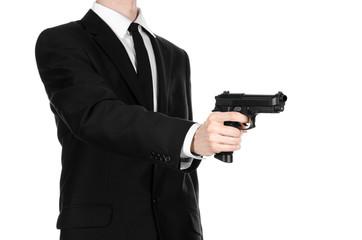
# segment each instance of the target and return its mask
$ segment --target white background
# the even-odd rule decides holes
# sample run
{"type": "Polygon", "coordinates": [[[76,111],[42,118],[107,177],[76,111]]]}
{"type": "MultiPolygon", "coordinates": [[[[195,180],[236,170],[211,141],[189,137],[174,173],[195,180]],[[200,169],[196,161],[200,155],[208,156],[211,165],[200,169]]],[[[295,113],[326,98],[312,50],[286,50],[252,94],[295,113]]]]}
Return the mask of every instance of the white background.
{"type": "MultiPolygon", "coordinates": [[[[214,96],[224,91],[266,94],[273,94],[280,90],[288,96],[285,111],[279,114],[262,114],[257,117],[257,127],[243,136],[242,150],[234,154],[234,164],[225,164],[211,157],[205,160],[199,168],[200,194],[200,204],[205,240],[296,240],[301,239],[362,240],[362,175],[361,132],[362,26],[362,2],[349,0],[290,0],[260,1],[228,0],[219,1],[211,0],[140,0],[139,5],[143,10],[149,26],[155,33],[168,39],[188,52],[191,62],[193,90],[194,120],[202,123],[214,106],[214,96]]],[[[36,68],[34,50],[36,38],[43,29],[81,18],[93,4],[91,0],[64,0],[60,1],[42,0],[27,1],[8,1],[1,4],[0,25],[1,36],[0,53],[1,66],[0,111],[1,164],[0,169],[0,239],[58,239],[58,232],[55,227],[58,210],[58,187],[60,172],[60,145],[57,141],[54,119],[50,111],[47,98],[36,68]]]]}

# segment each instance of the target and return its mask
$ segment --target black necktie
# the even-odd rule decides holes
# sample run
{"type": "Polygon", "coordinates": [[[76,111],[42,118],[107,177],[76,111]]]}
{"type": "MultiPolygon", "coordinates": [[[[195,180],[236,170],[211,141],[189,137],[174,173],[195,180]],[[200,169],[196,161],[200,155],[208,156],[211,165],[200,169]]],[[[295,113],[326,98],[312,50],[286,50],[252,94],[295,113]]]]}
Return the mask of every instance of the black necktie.
{"type": "Polygon", "coordinates": [[[135,23],[131,23],[128,30],[132,35],[134,43],[136,53],[136,57],[137,75],[141,86],[145,95],[147,104],[146,108],[150,111],[153,111],[153,92],[152,77],[150,63],[147,51],[143,41],[142,37],[139,32],[138,29],[139,24],[135,23]]]}

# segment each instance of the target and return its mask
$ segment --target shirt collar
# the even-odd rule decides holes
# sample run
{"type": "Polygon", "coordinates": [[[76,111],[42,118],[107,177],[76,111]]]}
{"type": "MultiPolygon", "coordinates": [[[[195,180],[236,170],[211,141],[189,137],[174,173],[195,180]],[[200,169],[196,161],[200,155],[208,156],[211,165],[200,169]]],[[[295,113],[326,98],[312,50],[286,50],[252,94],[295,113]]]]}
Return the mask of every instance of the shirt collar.
{"type": "MultiPolygon", "coordinates": [[[[117,36],[118,38],[123,39],[125,36],[132,21],[128,19],[128,18],[116,11],[106,7],[96,2],[94,2],[92,8],[93,11],[110,27],[117,36]]],[[[135,21],[134,22],[139,24],[140,25],[145,29],[154,37],[156,37],[152,32],[147,25],[142,12],[140,8],[138,8],[138,15],[135,21]]]]}
{"type": "Polygon", "coordinates": [[[156,37],[153,33],[149,28],[146,23],[145,19],[143,15],[143,13],[140,8],[138,8],[139,12],[138,10],[138,15],[135,21],[134,22],[139,24],[140,25],[146,30],[154,37],[156,37]]]}

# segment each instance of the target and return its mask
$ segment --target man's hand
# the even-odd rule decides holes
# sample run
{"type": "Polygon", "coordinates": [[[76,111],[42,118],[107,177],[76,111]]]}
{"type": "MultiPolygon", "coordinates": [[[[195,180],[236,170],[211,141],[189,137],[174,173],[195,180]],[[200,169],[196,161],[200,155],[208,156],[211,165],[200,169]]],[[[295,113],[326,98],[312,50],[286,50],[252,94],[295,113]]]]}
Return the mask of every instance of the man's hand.
{"type": "Polygon", "coordinates": [[[196,130],[191,146],[191,152],[198,154],[202,156],[210,156],[216,153],[223,152],[228,152],[238,150],[240,149],[241,137],[245,131],[229,126],[224,126],[224,121],[230,121],[239,122],[240,124],[249,122],[248,116],[235,112],[215,112],[210,114],[206,121],[196,130]]]}

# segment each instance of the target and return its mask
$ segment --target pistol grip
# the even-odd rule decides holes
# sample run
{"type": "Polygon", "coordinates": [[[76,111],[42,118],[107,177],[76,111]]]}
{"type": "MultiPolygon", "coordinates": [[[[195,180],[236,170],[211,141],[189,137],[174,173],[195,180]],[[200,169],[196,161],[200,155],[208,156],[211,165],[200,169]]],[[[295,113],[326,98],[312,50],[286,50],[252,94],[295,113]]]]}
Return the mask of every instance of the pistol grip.
{"type": "Polygon", "coordinates": [[[216,154],[213,156],[217,159],[226,163],[232,163],[233,161],[233,152],[221,152],[216,154]]]}
{"type": "Polygon", "coordinates": [[[241,124],[238,122],[229,121],[225,121],[224,124],[226,126],[231,126],[236,128],[240,130],[242,130],[241,124]]]}
{"type": "MultiPolygon", "coordinates": [[[[232,163],[233,161],[233,152],[221,152],[214,155],[215,158],[220,160],[226,163],[232,163]]],[[[226,126],[231,126],[236,128],[240,130],[242,129],[241,124],[239,122],[225,121],[224,124],[226,126]]]]}

